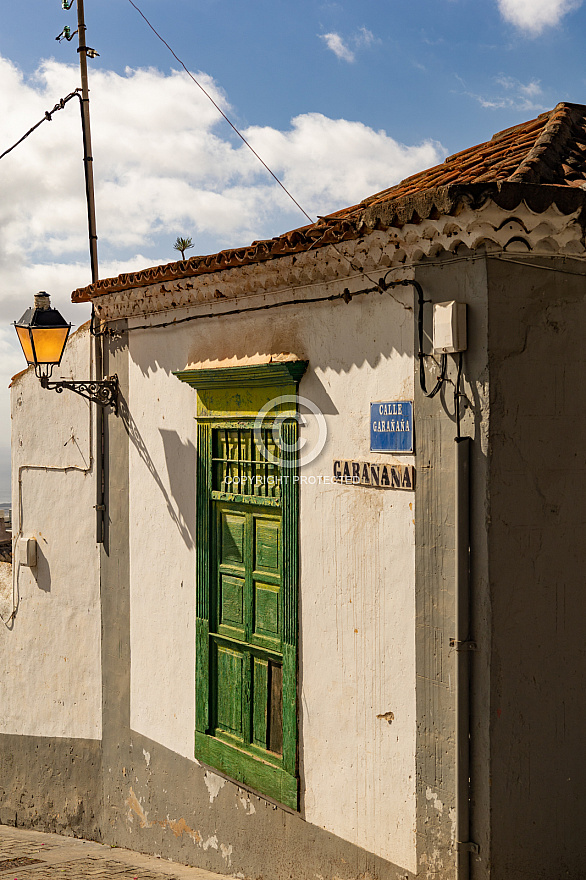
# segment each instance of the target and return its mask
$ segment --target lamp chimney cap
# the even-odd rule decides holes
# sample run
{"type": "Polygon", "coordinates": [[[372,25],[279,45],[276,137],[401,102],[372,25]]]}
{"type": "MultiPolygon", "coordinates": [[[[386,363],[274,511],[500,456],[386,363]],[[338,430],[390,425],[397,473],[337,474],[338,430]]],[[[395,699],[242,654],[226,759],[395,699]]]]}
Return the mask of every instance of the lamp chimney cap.
{"type": "Polygon", "coordinates": [[[40,309],[44,310],[50,308],[50,296],[44,291],[39,291],[34,297],[34,305],[35,309],[40,309]]]}

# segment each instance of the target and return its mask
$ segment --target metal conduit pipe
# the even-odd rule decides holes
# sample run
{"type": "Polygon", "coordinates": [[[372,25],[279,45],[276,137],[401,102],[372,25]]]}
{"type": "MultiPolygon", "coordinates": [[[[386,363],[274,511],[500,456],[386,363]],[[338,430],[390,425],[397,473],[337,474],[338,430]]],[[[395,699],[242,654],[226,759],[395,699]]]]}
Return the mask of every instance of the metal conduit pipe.
{"type": "MultiPolygon", "coordinates": [[[[455,650],[456,661],[455,680],[456,714],[455,735],[455,750],[456,862],[456,880],[470,880],[470,854],[479,852],[478,845],[470,841],[470,655],[477,647],[470,637],[470,457],[471,437],[460,437],[460,385],[462,369],[462,356],[460,352],[454,399],[457,424],[457,435],[455,439],[455,637],[450,641],[455,650]]],[[[429,393],[426,388],[423,343],[424,332],[423,321],[423,307],[431,300],[425,300],[422,286],[414,279],[386,282],[386,275],[380,282],[381,289],[387,289],[391,287],[412,285],[417,293],[418,307],[419,376],[422,393],[432,399],[441,389],[447,376],[447,355],[442,356],[439,376],[433,389],[429,393]]]]}
{"type": "Polygon", "coordinates": [[[470,853],[478,850],[470,841],[470,656],[476,646],[470,638],[470,437],[456,437],[455,442],[455,635],[454,642],[456,661],[455,682],[456,700],[455,752],[456,798],[456,877],[460,880],[468,880],[470,873],[470,853]]]}

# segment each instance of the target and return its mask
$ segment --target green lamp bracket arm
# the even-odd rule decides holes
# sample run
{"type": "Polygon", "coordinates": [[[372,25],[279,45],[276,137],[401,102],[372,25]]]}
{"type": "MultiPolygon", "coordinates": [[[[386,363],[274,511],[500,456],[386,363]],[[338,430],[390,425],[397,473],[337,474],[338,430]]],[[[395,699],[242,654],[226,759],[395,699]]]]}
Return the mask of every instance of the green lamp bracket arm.
{"type": "Polygon", "coordinates": [[[64,389],[70,390],[92,402],[104,407],[112,406],[116,415],[118,415],[118,403],[119,385],[118,378],[115,374],[103,380],[64,380],[51,382],[47,376],[40,376],[41,387],[54,390],[58,393],[62,393],[64,389]]]}

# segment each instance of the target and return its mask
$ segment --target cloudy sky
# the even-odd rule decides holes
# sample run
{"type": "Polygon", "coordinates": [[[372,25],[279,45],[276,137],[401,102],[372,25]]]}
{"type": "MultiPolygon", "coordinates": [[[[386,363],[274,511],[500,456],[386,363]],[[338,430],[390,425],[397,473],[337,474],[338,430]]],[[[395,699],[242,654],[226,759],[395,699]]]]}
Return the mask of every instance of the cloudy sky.
{"type": "MultiPolygon", "coordinates": [[[[530,118],[564,100],[586,103],[584,56],[586,5],[579,0],[378,0],[323,2],[269,0],[137,0],[137,5],[312,217],[353,203],[507,127],[530,118]]],[[[208,253],[279,233],[306,222],[143,21],[128,0],[85,0],[87,42],[101,54],[90,63],[91,110],[101,277],[176,259],[172,245],[177,235],[192,236],[196,248],[189,255],[208,253]]],[[[78,102],[71,102],[0,163],[0,502],[9,499],[9,379],[24,366],[10,323],[21,315],[37,289],[46,289],[66,317],[78,326],[88,317],[85,308],[69,304],[71,290],[90,282],[78,102]]],[[[79,83],[76,44],[54,40],[66,23],[76,29],[76,7],[66,13],[58,0],[31,0],[4,8],[0,47],[0,154],[79,83]]]]}

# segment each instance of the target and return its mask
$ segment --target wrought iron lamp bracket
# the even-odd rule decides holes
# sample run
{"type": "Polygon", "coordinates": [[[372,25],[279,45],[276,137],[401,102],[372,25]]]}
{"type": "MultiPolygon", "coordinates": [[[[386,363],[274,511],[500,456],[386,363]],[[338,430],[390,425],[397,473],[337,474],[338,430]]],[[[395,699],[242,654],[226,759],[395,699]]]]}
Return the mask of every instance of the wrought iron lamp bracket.
{"type": "Polygon", "coordinates": [[[54,390],[58,393],[62,393],[64,389],[70,390],[88,400],[104,407],[112,406],[116,415],[118,415],[118,403],[119,383],[118,378],[115,374],[103,380],[64,380],[51,382],[48,376],[39,376],[42,388],[54,390]]]}

